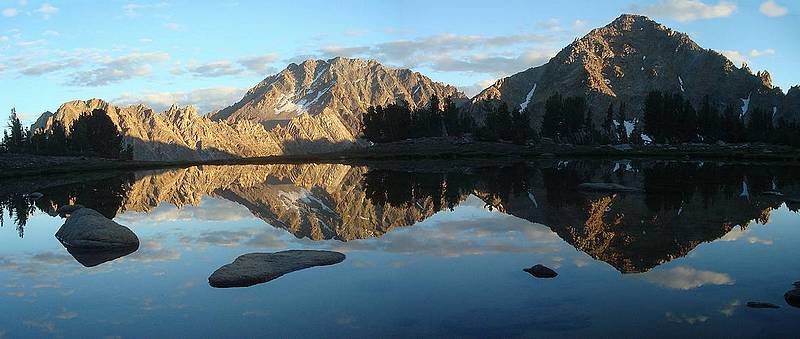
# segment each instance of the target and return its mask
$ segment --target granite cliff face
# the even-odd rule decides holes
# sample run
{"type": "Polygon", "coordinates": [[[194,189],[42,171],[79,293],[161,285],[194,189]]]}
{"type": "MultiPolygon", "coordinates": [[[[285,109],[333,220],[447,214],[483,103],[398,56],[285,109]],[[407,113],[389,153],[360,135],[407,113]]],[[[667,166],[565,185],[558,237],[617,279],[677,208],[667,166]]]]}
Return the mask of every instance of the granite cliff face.
{"type": "Polygon", "coordinates": [[[373,60],[353,59],[339,57],[327,60],[308,60],[300,64],[290,64],[286,69],[265,79],[247,92],[242,100],[209,116],[213,120],[224,120],[230,122],[247,121],[257,121],[269,128],[279,125],[283,125],[291,119],[304,113],[315,116],[325,113],[331,113],[330,118],[338,117],[353,134],[357,134],[361,116],[369,106],[384,105],[404,100],[412,107],[427,105],[433,95],[443,98],[448,96],[464,99],[464,95],[452,86],[436,82],[419,73],[406,69],[391,69],[373,60]]]}
{"type": "Polygon", "coordinates": [[[84,113],[97,109],[104,109],[123,136],[126,144],[133,145],[135,160],[164,160],[215,159],[237,157],[252,157],[301,152],[308,153],[337,150],[352,146],[355,138],[339,121],[325,113],[314,117],[302,116],[291,119],[285,127],[268,131],[261,125],[252,121],[241,121],[234,123],[215,121],[198,114],[194,107],[181,107],[173,106],[163,112],[157,113],[145,105],[135,105],[127,107],[119,107],[99,99],[84,100],[73,101],[63,104],[54,114],[45,114],[37,120],[31,129],[49,129],[55,120],[61,121],[67,129],[84,113]]]}
{"type": "Polygon", "coordinates": [[[622,15],[607,26],[596,29],[567,46],[547,63],[499,80],[472,99],[471,111],[481,120],[486,110],[505,100],[511,108],[529,109],[536,127],[541,120],[545,100],[557,92],[569,96],[585,96],[597,122],[601,120],[610,102],[627,104],[629,117],[641,117],[646,94],[654,90],[680,93],[698,107],[707,94],[712,104],[722,109],[727,105],[735,105],[745,115],[755,107],[779,108],[783,97],[781,90],[772,86],[770,74],[764,71],[754,74],[745,66],[739,68],[720,53],[699,47],[687,34],[674,31],[643,16],[622,15]]]}

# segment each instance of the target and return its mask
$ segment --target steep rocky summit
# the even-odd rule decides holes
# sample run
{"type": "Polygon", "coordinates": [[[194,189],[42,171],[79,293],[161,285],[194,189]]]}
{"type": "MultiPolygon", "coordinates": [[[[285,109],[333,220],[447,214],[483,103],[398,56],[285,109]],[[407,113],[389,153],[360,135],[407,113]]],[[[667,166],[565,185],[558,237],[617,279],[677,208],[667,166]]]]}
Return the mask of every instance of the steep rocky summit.
{"type": "Polygon", "coordinates": [[[499,80],[472,99],[471,111],[481,120],[486,110],[503,100],[513,108],[529,109],[536,122],[540,121],[544,108],[545,99],[557,92],[569,96],[585,96],[597,122],[611,101],[616,105],[625,102],[628,106],[628,114],[633,117],[641,117],[645,96],[652,90],[681,93],[696,105],[701,103],[705,95],[709,96],[711,103],[721,109],[728,105],[735,105],[745,115],[755,107],[779,108],[783,95],[781,90],[772,86],[771,77],[766,71],[753,74],[744,64],[740,69],[724,56],[712,50],[702,48],[687,35],[673,30],[643,16],[633,15],[622,15],[608,25],[594,30],[567,46],[547,63],[499,80]]]}
{"type": "Polygon", "coordinates": [[[337,117],[355,134],[358,129],[361,114],[365,112],[369,106],[384,105],[402,100],[408,103],[412,108],[428,104],[432,96],[464,98],[464,95],[452,86],[436,82],[421,74],[407,69],[395,69],[389,68],[373,60],[353,59],[338,57],[327,60],[308,60],[298,64],[293,63],[279,73],[268,77],[249,90],[239,102],[210,115],[211,120],[224,120],[232,123],[245,120],[260,122],[268,128],[284,124],[295,117],[304,113],[315,116],[325,113],[331,113],[330,119],[337,117]]]}

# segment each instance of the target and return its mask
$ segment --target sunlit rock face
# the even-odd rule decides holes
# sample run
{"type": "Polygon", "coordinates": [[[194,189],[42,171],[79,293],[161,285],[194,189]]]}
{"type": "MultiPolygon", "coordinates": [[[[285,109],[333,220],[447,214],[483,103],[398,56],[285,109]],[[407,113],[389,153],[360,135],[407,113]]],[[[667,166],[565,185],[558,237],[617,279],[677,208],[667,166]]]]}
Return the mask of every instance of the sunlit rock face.
{"type": "Polygon", "coordinates": [[[257,121],[269,128],[279,125],[284,125],[295,117],[305,114],[313,117],[327,112],[329,120],[337,119],[354,135],[358,133],[361,115],[371,106],[391,104],[401,100],[413,108],[427,105],[434,94],[441,98],[450,97],[466,100],[463,94],[452,86],[436,82],[421,74],[407,69],[394,69],[386,67],[374,60],[354,59],[338,57],[327,60],[308,60],[298,64],[293,63],[279,73],[268,77],[249,90],[239,102],[210,115],[213,120],[225,120],[229,122],[248,121],[257,121]]]}
{"type": "Polygon", "coordinates": [[[304,154],[339,151],[356,146],[361,116],[369,106],[386,105],[401,100],[406,102],[413,108],[427,105],[434,95],[444,98],[450,96],[457,100],[466,101],[463,94],[454,87],[433,81],[419,73],[404,69],[392,69],[370,60],[335,58],[328,60],[309,60],[299,65],[291,64],[284,70],[265,79],[247,92],[242,100],[220,111],[201,116],[193,107],[171,107],[163,112],[156,112],[144,105],[120,107],[99,99],[71,101],[61,105],[55,113],[45,112],[37,120],[31,128],[47,130],[57,121],[61,121],[67,129],[82,115],[99,108],[105,111],[123,135],[126,144],[133,146],[135,160],[186,160],[265,156],[285,154],[304,154]]]}
{"type": "Polygon", "coordinates": [[[745,108],[748,112],[757,107],[779,110],[783,96],[781,90],[772,86],[770,75],[766,72],[753,73],[746,67],[738,67],[720,53],[700,47],[686,34],[675,31],[643,16],[624,14],[606,26],[594,30],[564,48],[547,63],[499,80],[472,99],[472,111],[480,121],[488,109],[503,101],[513,108],[529,108],[535,122],[541,121],[545,99],[556,93],[568,96],[585,96],[597,123],[601,121],[610,102],[627,104],[629,117],[641,117],[645,98],[649,92],[654,90],[681,94],[699,107],[705,95],[709,95],[710,103],[721,110],[727,105],[733,105],[736,109],[745,108]]]}

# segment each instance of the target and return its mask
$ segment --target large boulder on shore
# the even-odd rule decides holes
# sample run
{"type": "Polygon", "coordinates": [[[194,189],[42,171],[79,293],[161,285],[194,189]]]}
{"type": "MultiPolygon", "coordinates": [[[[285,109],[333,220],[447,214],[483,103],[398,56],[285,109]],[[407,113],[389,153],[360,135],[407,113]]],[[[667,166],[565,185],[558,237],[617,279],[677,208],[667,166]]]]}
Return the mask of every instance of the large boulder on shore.
{"type": "Polygon", "coordinates": [[[288,273],[316,266],[334,265],[341,262],[345,259],[345,255],[339,252],[310,250],[289,250],[275,253],[250,253],[237,257],[234,262],[223,266],[216,270],[209,278],[209,284],[213,287],[246,287],[270,281],[288,273]]]}
{"type": "Polygon", "coordinates": [[[66,248],[90,250],[104,250],[122,248],[138,248],[139,244],[139,239],[130,229],[115,222],[96,211],[88,208],[81,208],[73,212],[69,216],[56,234],[56,237],[66,248]]]}
{"type": "Polygon", "coordinates": [[[59,216],[64,217],[65,217],[71,214],[80,209],[84,208],[85,207],[79,204],[75,204],[73,205],[65,205],[61,206],[55,211],[59,216]]]}

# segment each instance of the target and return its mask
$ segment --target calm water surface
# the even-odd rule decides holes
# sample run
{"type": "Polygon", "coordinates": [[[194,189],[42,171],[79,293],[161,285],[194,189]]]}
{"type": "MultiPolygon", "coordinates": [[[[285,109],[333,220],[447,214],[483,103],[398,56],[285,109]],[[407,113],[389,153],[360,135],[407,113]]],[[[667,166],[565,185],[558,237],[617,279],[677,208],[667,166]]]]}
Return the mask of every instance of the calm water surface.
{"type": "Polygon", "coordinates": [[[796,337],[800,326],[800,309],[787,304],[782,297],[800,277],[800,204],[800,178],[798,168],[766,164],[743,165],[706,162],[553,161],[494,166],[420,165],[400,164],[365,167],[330,165],[206,166],[185,169],[0,182],[3,223],[0,235],[0,337],[276,337],[456,336],[461,337],[583,337],[587,336],[672,337],[686,335],[796,337]],[[134,231],[142,242],[137,252],[105,262],[72,256],[53,236],[64,221],[51,212],[66,203],[78,203],[97,210],[134,231]],[[281,251],[288,249],[329,249],[347,254],[343,263],[298,271],[252,288],[213,289],[206,280],[213,271],[244,253],[281,251]],[[640,189],[629,193],[581,193],[576,187],[582,182],[615,182],[640,189]],[[521,270],[541,262],[560,273],[555,279],[537,279],[521,270]],[[778,304],[780,309],[752,309],[744,306],[749,300],[778,304]],[[23,194],[38,191],[45,196],[33,202],[23,194]]]}

